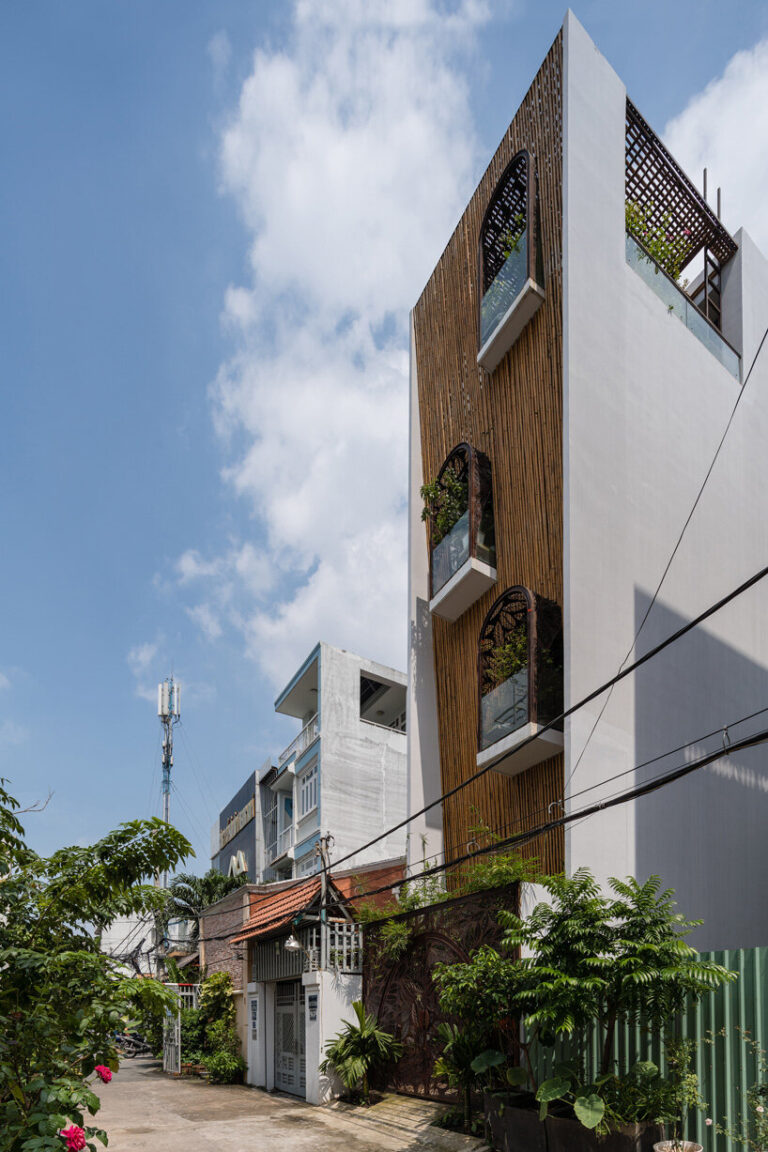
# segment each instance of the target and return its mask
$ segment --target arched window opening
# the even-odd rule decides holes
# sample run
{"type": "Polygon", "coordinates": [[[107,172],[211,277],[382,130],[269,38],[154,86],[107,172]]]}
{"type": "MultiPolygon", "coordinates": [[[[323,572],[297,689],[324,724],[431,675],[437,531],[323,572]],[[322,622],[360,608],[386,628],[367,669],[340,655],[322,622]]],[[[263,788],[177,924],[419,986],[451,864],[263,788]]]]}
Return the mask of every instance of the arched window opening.
{"type": "Polygon", "coordinates": [[[535,184],[532,159],[527,151],[521,151],[512,160],[499,181],[486,211],[480,234],[480,279],[482,293],[480,307],[480,345],[482,351],[505,320],[510,310],[519,300],[530,282],[540,285],[543,281],[537,230],[535,184]]]}
{"type": "Polygon", "coordinates": [[[479,699],[478,748],[481,752],[528,725],[542,726],[549,723],[562,712],[563,690],[563,656],[561,614],[559,606],[519,585],[508,590],[494,603],[485,620],[480,633],[478,663],[479,699]]]}
{"type": "Polygon", "coordinates": [[[495,574],[496,557],[491,474],[491,465],[487,457],[466,442],[455,447],[444,462],[435,481],[422,487],[424,503],[423,517],[429,524],[430,564],[430,594],[433,599],[471,561],[477,561],[495,574]]]}

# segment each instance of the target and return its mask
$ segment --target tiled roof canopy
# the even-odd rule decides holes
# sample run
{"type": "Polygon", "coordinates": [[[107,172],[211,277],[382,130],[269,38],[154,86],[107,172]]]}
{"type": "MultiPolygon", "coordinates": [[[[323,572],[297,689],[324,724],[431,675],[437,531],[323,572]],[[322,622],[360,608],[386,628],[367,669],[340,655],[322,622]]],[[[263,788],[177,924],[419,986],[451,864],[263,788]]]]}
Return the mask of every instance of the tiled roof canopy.
{"type": "Polygon", "coordinates": [[[290,927],[292,920],[309,906],[320,893],[320,877],[313,877],[267,896],[258,892],[253,894],[251,916],[240,934],[234,938],[234,942],[257,938],[271,934],[283,928],[290,927]]]}
{"type": "Polygon", "coordinates": [[[626,199],[640,205],[648,214],[649,224],[660,229],[664,228],[674,236],[688,236],[690,245],[686,263],[706,246],[722,266],[737,252],[738,246],[712,210],[632,103],[626,100],[626,199]]]}

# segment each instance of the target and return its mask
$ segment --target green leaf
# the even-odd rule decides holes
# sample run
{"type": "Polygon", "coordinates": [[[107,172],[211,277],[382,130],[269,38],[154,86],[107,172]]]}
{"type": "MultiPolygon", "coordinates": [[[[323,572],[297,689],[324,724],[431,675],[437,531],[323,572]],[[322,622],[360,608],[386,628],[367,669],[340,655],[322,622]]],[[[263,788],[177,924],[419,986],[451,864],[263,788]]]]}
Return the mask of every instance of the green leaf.
{"type": "Polygon", "coordinates": [[[529,1081],[529,1073],[522,1067],[515,1066],[507,1068],[506,1073],[507,1082],[514,1087],[522,1087],[529,1081]]]}
{"type": "Polygon", "coordinates": [[[562,1077],[557,1077],[542,1082],[537,1091],[536,1096],[537,1100],[544,1103],[561,1098],[567,1094],[570,1090],[570,1080],[562,1077]]]}
{"type": "Polygon", "coordinates": [[[574,1102],[574,1109],[576,1116],[583,1126],[590,1129],[596,1128],[603,1118],[605,1111],[605,1106],[600,1097],[595,1094],[577,1097],[574,1102]]]}
{"type": "Polygon", "coordinates": [[[471,1067],[474,1072],[480,1074],[486,1071],[490,1068],[497,1067],[505,1062],[506,1058],[503,1053],[496,1050],[488,1049],[481,1053],[471,1061],[471,1067]]]}

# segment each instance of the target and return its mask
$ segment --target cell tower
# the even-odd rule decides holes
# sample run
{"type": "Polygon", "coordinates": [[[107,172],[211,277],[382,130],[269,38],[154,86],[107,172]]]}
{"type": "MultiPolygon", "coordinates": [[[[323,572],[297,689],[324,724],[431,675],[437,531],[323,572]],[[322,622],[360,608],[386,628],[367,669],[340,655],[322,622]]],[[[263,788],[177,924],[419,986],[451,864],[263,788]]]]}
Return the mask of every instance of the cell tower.
{"type": "MultiPolygon", "coordinates": [[[[173,763],[173,728],[180,718],[180,685],[174,682],[173,675],[158,685],[158,713],[163,729],[162,764],[162,781],[163,811],[162,818],[165,823],[170,823],[170,793],[171,771],[173,763]]],[[[166,871],[161,878],[161,886],[167,889],[168,875],[166,871]]]]}

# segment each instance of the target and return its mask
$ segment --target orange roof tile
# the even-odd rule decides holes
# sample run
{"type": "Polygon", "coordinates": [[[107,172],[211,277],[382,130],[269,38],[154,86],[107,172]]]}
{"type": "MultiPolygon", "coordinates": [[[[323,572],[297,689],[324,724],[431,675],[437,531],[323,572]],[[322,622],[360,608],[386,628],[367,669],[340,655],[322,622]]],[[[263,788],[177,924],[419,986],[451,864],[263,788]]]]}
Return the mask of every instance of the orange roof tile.
{"type": "Polygon", "coordinates": [[[233,943],[266,935],[289,925],[296,915],[304,910],[320,892],[320,877],[310,877],[269,896],[254,892],[251,898],[251,916],[240,934],[233,938],[233,943]]]}

